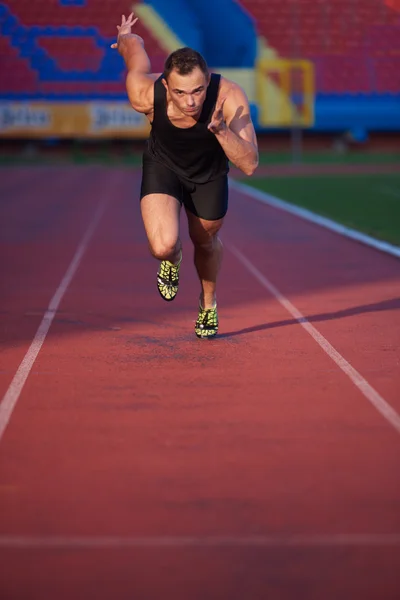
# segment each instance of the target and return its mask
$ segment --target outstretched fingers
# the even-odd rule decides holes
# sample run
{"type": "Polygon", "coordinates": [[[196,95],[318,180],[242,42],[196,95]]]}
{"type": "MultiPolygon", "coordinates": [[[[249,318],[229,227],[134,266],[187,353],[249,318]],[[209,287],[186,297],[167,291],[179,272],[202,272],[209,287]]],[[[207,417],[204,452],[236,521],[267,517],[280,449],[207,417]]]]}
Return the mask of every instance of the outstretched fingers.
{"type": "Polygon", "coordinates": [[[224,104],[228,96],[224,95],[218,99],[215,108],[210,124],[208,125],[208,129],[213,133],[219,133],[224,130],[225,126],[224,114],[223,113],[224,104]]]}
{"type": "Polygon", "coordinates": [[[137,22],[138,18],[134,18],[134,13],[132,12],[129,16],[126,22],[126,25],[130,25],[131,26],[135,24],[137,22]]]}
{"type": "MultiPolygon", "coordinates": [[[[131,32],[131,28],[135,25],[138,20],[139,19],[134,17],[134,13],[132,12],[128,17],[128,19],[126,19],[125,15],[122,15],[121,20],[121,25],[117,25],[116,27],[118,32],[118,36],[128,34],[131,32]]],[[[111,48],[115,49],[118,48],[118,42],[111,44],[111,48]]]]}

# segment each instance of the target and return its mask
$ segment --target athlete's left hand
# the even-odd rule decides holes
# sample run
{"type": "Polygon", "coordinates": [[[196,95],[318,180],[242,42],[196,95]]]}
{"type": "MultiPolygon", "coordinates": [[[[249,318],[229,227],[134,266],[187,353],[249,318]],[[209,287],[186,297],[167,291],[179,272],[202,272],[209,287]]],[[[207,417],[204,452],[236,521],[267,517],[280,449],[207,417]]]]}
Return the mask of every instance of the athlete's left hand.
{"type": "Polygon", "coordinates": [[[120,36],[131,34],[131,30],[138,20],[138,18],[134,18],[134,13],[132,12],[128,17],[128,19],[126,19],[125,15],[122,15],[121,25],[117,27],[118,33],[118,37],[117,42],[112,44],[110,48],[117,49],[118,47],[118,41],[120,38],[120,36]]]}
{"type": "Polygon", "coordinates": [[[217,134],[221,133],[227,130],[227,125],[224,118],[223,109],[224,104],[226,100],[226,95],[218,100],[208,128],[212,133],[217,134]]]}

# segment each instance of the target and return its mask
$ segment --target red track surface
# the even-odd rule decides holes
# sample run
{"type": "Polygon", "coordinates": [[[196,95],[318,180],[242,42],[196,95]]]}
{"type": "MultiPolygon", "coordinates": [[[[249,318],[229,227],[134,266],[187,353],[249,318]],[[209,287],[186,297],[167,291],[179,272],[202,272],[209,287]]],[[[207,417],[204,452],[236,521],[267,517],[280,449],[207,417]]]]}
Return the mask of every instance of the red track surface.
{"type": "Polygon", "coordinates": [[[193,333],[198,291],[185,224],[182,217],[184,248],[181,291],[173,304],[162,303],[155,286],[156,263],[148,254],[137,201],[138,178],[126,169],[74,168],[13,170],[2,172],[0,213],[2,268],[2,302],[0,398],[5,395],[99,203],[108,198],[108,205],[56,315],[0,443],[0,596],[2,600],[105,599],[131,600],[264,599],[398,599],[400,595],[400,435],[301,326],[228,249],[234,246],[279,289],[399,414],[400,410],[400,262],[233,192],[223,236],[226,250],[219,291],[221,334],[215,341],[198,341],[193,333]]]}

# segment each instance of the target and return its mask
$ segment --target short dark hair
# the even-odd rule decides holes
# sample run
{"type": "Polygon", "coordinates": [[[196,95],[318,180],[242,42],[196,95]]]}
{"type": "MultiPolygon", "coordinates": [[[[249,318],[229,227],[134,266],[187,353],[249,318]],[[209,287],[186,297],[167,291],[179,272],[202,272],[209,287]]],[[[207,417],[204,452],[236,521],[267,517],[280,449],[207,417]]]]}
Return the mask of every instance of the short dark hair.
{"type": "Polygon", "coordinates": [[[184,47],[175,51],[169,55],[165,62],[164,69],[164,77],[167,79],[171,72],[175,69],[179,75],[188,75],[198,66],[207,77],[209,73],[207,64],[203,56],[198,52],[188,47],[184,47]]]}

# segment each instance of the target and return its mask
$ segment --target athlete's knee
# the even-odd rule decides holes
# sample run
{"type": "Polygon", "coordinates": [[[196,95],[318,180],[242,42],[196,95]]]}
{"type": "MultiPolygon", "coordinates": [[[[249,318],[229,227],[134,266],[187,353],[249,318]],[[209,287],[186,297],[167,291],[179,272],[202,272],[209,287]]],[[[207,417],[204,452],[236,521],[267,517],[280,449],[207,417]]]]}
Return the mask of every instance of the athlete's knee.
{"type": "Polygon", "coordinates": [[[216,251],[222,249],[222,244],[220,239],[217,233],[211,234],[213,233],[208,233],[207,235],[199,237],[192,238],[193,244],[196,250],[201,252],[205,254],[212,254],[216,251]]]}
{"type": "Polygon", "coordinates": [[[222,219],[217,221],[204,221],[200,220],[191,224],[189,231],[190,238],[195,247],[213,250],[213,249],[219,245],[219,240],[218,233],[223,223],[222,219]]]}
{"type": "Polygon", "coordinates": [[[176,254],[177,250],[177,240],[174,238],[163,237],[165,238],[159,238],[150,242],[149,245],[151,254],[158,260],[168,260],[176,254]]]}

